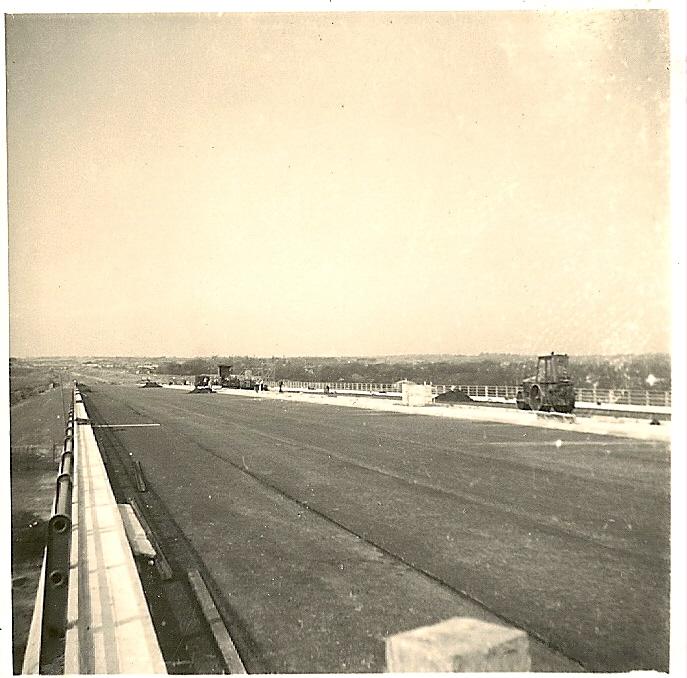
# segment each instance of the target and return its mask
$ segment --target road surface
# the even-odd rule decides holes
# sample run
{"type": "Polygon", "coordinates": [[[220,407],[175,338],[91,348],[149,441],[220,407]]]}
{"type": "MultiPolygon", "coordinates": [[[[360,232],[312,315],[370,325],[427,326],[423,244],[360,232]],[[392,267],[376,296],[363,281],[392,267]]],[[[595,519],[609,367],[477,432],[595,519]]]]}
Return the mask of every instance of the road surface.
{"type": "Polygon", "coordinates": [[[142,497],[164,509],[201,565],[250,672],[383,672],[385,636],[459,615],[502,621],[530,632],[534,669],[553,671],[586,670],[612,672],[646,668],[667,671],[669,606],[669,448],[664,444],[492,423],[458,421],[256,398],[94,384],[83,395],[94,424],[161,424],[149,427],[96,428],[105,456],[140,460],[150,488],[142,497]]]}

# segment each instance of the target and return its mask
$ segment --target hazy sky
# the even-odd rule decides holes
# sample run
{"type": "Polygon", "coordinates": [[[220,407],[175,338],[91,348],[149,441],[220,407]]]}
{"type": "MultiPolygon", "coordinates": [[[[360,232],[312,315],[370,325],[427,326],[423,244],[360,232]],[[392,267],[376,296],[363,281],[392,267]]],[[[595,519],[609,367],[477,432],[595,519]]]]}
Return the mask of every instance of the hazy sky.
{"type": "Polygon", "coordinates": [[[13,15],[6,24],[10,270],[10,353],[14,355],[388,354],[563,351],[575,354],[662,351],[670,350],[670,230],[668,204],[669,56],[667,14],[647,10],[618,12],[510,12],[168,15],[13,15]]]}

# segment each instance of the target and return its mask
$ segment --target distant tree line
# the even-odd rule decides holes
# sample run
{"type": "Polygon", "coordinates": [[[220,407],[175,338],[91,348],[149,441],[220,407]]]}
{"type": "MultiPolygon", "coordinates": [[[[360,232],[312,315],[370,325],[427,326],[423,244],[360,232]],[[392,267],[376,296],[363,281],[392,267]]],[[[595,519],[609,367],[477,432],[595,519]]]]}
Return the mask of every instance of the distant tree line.
{"type": "MultiPolygon", "coordinates": [[[[315,357],[261,358],[246,356],[217,356],[179,361],[160,361],[158,371],[162,375],[191,375],[217,372],[218,364],[231,364],[233,373],[240,374],[247,370],[266,379],[303,381],[392,383],[403,378],[420,383],[448,384],[515,385],[525,377],[535,373],[536,357],[479,355],[481,356],[459,356],[439,360],[425,359],[382,359],[315,357]]],[[[654,389],[669,390],[671,383],[671,358],[663,353],[633,356],[570,357],[570,373],[577,386],[607,389],[650,389],[647,379],[652,374],[655,380],[654,389]]]]}

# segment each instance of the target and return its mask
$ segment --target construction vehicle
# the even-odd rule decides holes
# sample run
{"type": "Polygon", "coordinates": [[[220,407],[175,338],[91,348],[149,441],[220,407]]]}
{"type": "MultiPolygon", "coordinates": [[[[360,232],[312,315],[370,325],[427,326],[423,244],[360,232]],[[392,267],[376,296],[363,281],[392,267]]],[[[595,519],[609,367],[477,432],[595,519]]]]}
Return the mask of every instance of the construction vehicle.
{"type": "Polygon", "coordinates": [[[239,375],[231,373],[232,365],[218,365],[218,376],[215,377],[223,388],[250,389],[254,388],[255,384],[259,382],[252,374],[250,370],[245,370],[243,374],[239,375]]]}
{"type": "Polygon", "coordinates": [[[517,409],[548,412],[552,410],[562,413],[571,413],[575,406],[575,395],[574,386],[568,372],[569,359],[567,354],[557,354],[553,353],[538,357],[537,370],[534,376],[523,379],[522,383],[516,394],[517,409]]]}
{"type": "Polygon", "coordinates": [[[218,372],[221,388],[240,388],[239,378],[231,372],[232,365],[218,365],[218,372]]]}
{"type": "Polygon", "coordinates": [[[194,381],[194,388],[190,393],[213,393],[212,389],[213,381],[216,377],[214,375],[204,374],[195,376],[194,381]]]}
{"type": "Polygon", "coordinates": [[[142,380],[142,382],[138,385],[142,388],[162,388],[162,385],[159,383],[149,379],[145,379],[147,380],[142,380]]]}

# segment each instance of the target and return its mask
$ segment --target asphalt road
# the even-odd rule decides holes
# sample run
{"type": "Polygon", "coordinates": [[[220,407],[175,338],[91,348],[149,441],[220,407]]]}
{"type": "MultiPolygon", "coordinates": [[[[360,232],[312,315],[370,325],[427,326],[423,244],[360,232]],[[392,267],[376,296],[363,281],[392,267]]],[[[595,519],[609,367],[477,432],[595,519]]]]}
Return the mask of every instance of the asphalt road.
{"type": "Polygon", "coordinates": [[[191,395],[181,391],[94,385],[84,400],[95,423],[119,424],[158,423],[162,426],[97,429],[100,444],[124,451],[142,462],[148,482],[202,562],[233,628],[239,629],[237,647],[242,653],[241,638],[251,639],[243,657],[252,672],[383,672],[385,636],[458,615],[505,621],[531,633],[534,669],[553,671],[589,670],[609,672],[668,668],[669,580],[669,450],[666,444],[491,423],[476,423],[228,395],[191,395]]]}

